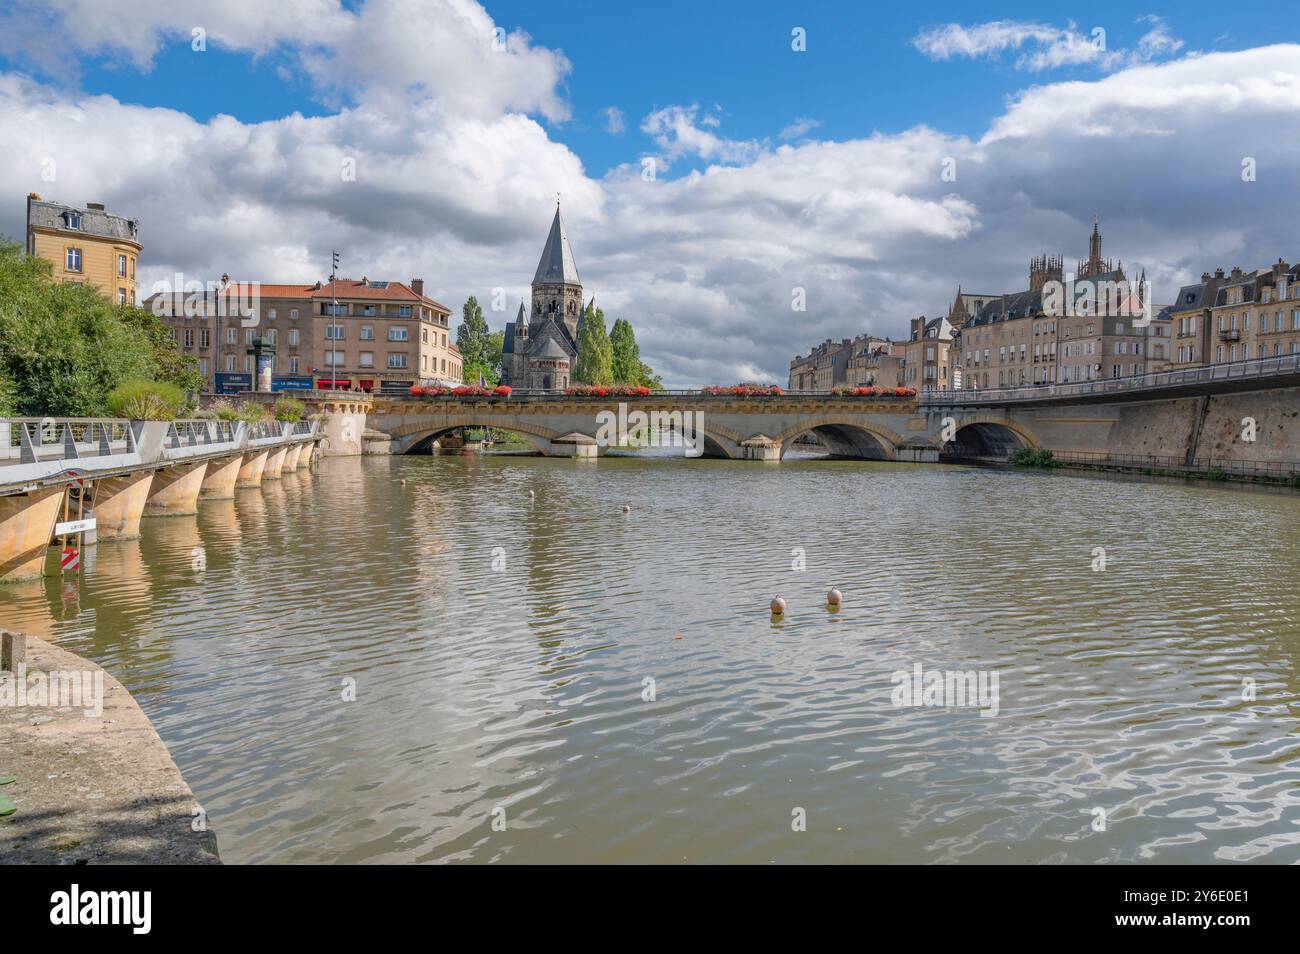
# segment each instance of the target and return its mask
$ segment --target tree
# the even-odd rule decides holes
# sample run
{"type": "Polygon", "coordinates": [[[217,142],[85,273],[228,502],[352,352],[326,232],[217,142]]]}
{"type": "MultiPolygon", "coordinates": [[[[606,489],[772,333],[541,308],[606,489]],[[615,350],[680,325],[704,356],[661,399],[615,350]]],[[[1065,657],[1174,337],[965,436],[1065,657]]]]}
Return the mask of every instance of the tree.
{"type": "Polygon", "coordinates": [[[126,381],[153,381],[195,391],[201,384],[194,358],[180,356],[170,333],[154,313],[131,306],[120,306],[88,287],[52,281],[50,264],[39,257],[24,255],[20,243],[0,241],[0,403],[7,401],[12,411],[25,416],[107,416],[110,412],[108,394],[126,381]]]}
{"type": "Polygon", "coordinates": [[[477,385],[481,378],[486,385],[494,386],[500,381],[502,366],[502,356],[504,344],[504,331],[488,332],[483,343],[483,359],[472,363],[463,361],[463,383],[477,385]]]}
{"type": "Polygon", "coordinates": [[[594,309],[589,303],[583,317],[579,338],[577,364],[572,374],[573,380],[590,385],[608,385],[614,383],[612,346],[605,327],[603,310],[594,309]]]}
{"type": "Polygon", "coordinates": [[[467,372],[471,365],[481,366],[488,364],[488,326],[475,296],[470,296],[462,308],[462,321],[457,331],[456,346],[461,353],[463,366],[467,372]]]}
{"type": "Polygon", "coordinates": [[[654,374],[653,369],[642,361],[632,326],[629,322],[623,319],[616,319],[608,337],[611,343],[614,380],[620,384],[631,386],[640,385],[662,390],[662,380],[654,374]]]}

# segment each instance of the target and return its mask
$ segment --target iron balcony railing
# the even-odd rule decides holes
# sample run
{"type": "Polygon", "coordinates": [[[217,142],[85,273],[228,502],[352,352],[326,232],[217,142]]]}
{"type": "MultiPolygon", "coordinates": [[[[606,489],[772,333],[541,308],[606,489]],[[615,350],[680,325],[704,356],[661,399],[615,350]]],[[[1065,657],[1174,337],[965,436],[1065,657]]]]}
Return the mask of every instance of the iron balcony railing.
{"type": "Polygon", "coordinates": [[[1025,387],[921,392],[921,402],[927,404],[975,404],[996,401],[1040,401],[1046,398],[1064,398],[1103,394],[1138,392],[1163,388],[1294,374],[1300,374],[1300,353],[1283,356],[1255,359],[1118,378],[1104,378],[1083,382],[1029,385],[1025,387]]]}

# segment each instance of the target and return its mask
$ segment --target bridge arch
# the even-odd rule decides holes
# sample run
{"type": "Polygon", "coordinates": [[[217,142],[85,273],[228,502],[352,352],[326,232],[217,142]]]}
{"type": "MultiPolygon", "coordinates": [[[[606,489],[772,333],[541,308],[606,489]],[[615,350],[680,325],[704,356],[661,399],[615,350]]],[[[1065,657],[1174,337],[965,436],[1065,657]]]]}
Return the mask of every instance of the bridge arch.
{"type": "Polygon", "coordinates": [[[930,442],[946,455],[961,457],[1008,457],[1017,450],[1040,447],[1041,443],[1033,433],[1021,425],[1002,415],[973,415],[959,418],[953,440],[944,441],[941,429],[930,442]]]}
{"type": "Polygon", "coordinates": [[[471,415],[448,416],[435,424],[428,421],[414,421],[391,428],[382,428],[394,440],[398,442],[401,454],[410,454],[427,442],[434,440],[451,431],[467,427],[476,428],[495,428],[516,433],[543,455],[548,456],[553,453],[552,439],[560,435],[553,430],[528,421],[492,416],[471,415]]]}
{"type": "Polygon", "coordinates": [[[805,433],[812,433],[826,446],[831,456],[880,460],[895,460],[897,448],[905,442],[903,436],[883,426],[849,415],[825,415],[807,419],[780,432],[773,438],[780,442],[782,459],[786,455],[796,438],[805,433]]]}

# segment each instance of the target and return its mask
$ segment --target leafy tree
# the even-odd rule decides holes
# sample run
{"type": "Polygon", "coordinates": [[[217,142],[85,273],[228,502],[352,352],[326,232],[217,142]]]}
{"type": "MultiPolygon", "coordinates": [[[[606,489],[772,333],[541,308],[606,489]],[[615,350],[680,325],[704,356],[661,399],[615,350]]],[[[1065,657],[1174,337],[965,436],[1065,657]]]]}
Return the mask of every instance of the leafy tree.
{"type": "Polygon", "coordinates": [[[462,380],[464,384],[478,385],[481,377],[486,386],[495,386],[499,381],[499,369],[484,362],[479,362],[472,364],[464,364],[462,380]]]}
{"type": "Polygon", "coordinates": [[[48,261],[24,254],[20,243],[0,240],[0,404],[7,392],[10,412],[28,416],[102,416],[111,414],[108,397],[113,388],[132,380],[152,381],[193,391],[202,385],[195,359],[179,355],[170,334],[152,312],[131,306],[119,306],[89,287],[53,282],[48,261]]]}
{"type": "Polygon", "coordinates": [[[571,376],[576,381],[591,385],[608,385],[614,383],[614,362],[612,345],[606,330],[603,311],[594,308],[589,304],[584,314],[579,338],[577,364],[571,376]]]}
{"type": "Polygon", "coordinates": [[[457,331],[456,344],[461,353],[467,381],[468,381],[468,370],[471,365],[488,365],[488,325],[476,297],[470,296],[462,308],[462,321],[457,331]]]}
{"type": "Polygon", "coordinates": [[[642,366],[639,350],[632,327],[627,320],[620,318],[614,321],[609,336],[612,352],[612,368],[614,379],[617,383],[628,385],[640,384],[642,366]]]}

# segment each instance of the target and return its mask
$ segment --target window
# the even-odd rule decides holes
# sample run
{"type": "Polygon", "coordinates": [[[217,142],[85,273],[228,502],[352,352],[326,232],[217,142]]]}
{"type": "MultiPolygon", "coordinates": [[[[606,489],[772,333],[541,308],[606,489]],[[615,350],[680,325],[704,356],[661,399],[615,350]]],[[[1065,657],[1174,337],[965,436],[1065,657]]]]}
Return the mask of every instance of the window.
{"type": "Polygon", "coordinates": [[[246,344],[251,345],[254,343],[255,333],[255,329],[251,328],[247,328],[245,336],[246,344]]]}
{"type": "Polygon", "coordinates": [[[77,211],[69,211],[65,213],[65,222],[68,229],[80,230],[83,228],[82,219],[82,214],[77,211]]]}
{"type": "Polygon", "coordinates": [[[202,349],[206,349],[210,347],[210,331],[206,328],[200,330],[200,346],[202,349]]]}
{"type": "Polygon", "coordinates": [[[290,319],[295,320],[299,318],[299,309],[295,308],[290,308],[290,319]]]}
{"type": "Polygon", "coordinates": [[[345,340],[345,333],[346,327],[342,325],[331,324],[326,326],[326,340],[336,341],[341,340],[345,340]]]}
{"type": "Polygon", "coordinates": [[[321,315],[332,316],[343,316],[347,314],[347,306],[344,304],[335,305],[322,303],[321,315]]]}
{"type": "Polygon", "coordinates": [[[269,320],[273,321],[277,319],[277,310],[274,308],[269,308],[267,316],[269,320]]]}
{"type": "Polygon", "coordinates": [[[299,345],[299,341],[300,333],[298,329],[295,328],[290,330],[289,335],[289,344],[291,347],[295,347],[299,345]]]}
{"type": "Polygon", "coordinates": [[[127,260],[125,255],[118,255],[118,268],[117,273],[119,277],[126,277],[127,271],[127,260]]]}
{"type": "Polygon", "coordinates": [[[228,327],[226,337],[227,344],[232,345],[237,344],[237,329],[228,327]]]}
{"type": "Polygon", "coordinates": [[[254,356],[248,355],[245,359],[245,371],[251,375],[255,372],[254,356]]]}
{"type": "Polygon", "coordinates": [[[209,360],[206,358],[200,358],[199,363],[199,372],[206,377],[209,372],[209,360]]]}
{"type": "Polygon", "coordinates": [[[187,348],[192,348],[194,344],[194,334],[193,329],[188,328],[184,330],[184,346],[187,348]]]}
{"type": "Polygon", "coordinates": [[[377,315],[377,310],[375,305],[364,305],[359,307],[360,309],[358,313],[362,316],[373,317],[377,315]]]}
{"type": "Polygon", "coordinates": [[[390,326],[388,330],[388,341],[405,341],[409,340],[409,329],[405,326],[390,326]]]}
{"type": "Polygon", "coordinates": [[[233,372],[235,368],[235,357],[232,355],[227,355],[225,359],[225,371],[228,373],[233,372]]]}
{"type": "Polygon", "coordinates": [[[369,351],[361,351],[359,357],[359,366],[363,368],[374,368],[374,353],[369,351]]]}
{"type": "Polygon", "coordinates": [[[299,366],[299,356],[290,356],[289,361],[289,369],[290,373],[298,373],[300,369],[299,366]]]}
{"type": "Polygon", "coordinates": [[[398,313],[400,317],[411,317],[411,306],[399,306],[398,313]]]}
{"type": "Polygon", "coordinates": [[[336,366],[343,367],[346,363],[346,357],[345,353],[336,351],[327,351],[325,354],[325,364],[328,366],[336,366]]]}
{"type": "Polygon", "coordinates": [[[406,353],[388,353],[388,368],[400,368],[404,369],[408,366],[406,353]]]}
{"type": "Polygon", "coordinates": [[[122,305],[126,304],[127,300],[127,292],[125,288],[118,288],[118,303],[122,305]]]}
{"type": "Polygon", "coordinates": [[[374,340],[374,330],[372,325],[361,325],[359,336],[360,340],[369,341],[374,340]]]}
{"type": "Polygon", "coordinates": [[[266,340],[269,345],[274,346],[277,341],[277,333],[275,329],[271,329],[266,332],[266,340]]]}
{"type": "Polygon", "coordinates": [[[81,272],[82,268],[82,252],[80,248],[74,247],[68,247],[66,250],[66,270],[70,272],[81,272]]]}

